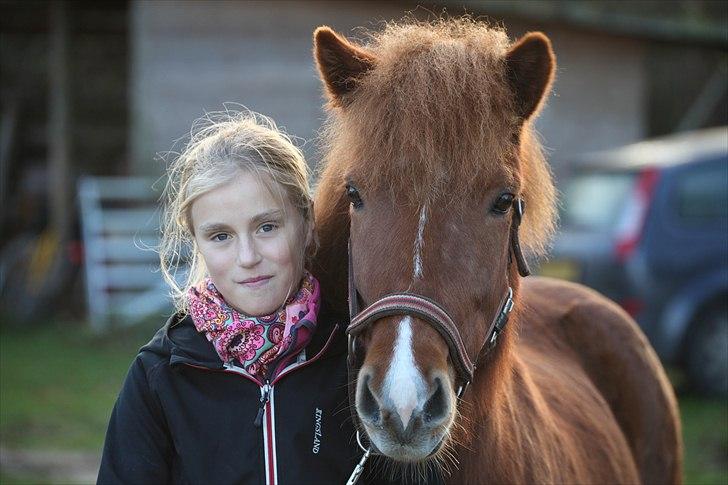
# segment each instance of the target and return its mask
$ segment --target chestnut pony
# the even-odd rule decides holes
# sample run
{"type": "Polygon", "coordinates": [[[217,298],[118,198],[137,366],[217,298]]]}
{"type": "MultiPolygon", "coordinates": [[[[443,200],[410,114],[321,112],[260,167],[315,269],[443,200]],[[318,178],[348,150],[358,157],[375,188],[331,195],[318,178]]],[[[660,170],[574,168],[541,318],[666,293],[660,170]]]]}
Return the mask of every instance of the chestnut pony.
{"type": "Polygon", "coordinates": [[[632,319],[615,304],[583,286],[545,278],[521,278],[515,236],[530,256],[541,254],[554,225],[555,193],[550,174],[531,124],[551,86],[556,63],[548,37],[532,32],[511,45],[504,32],[469,19],[452,19],[426,23],[409,21],[388,25],[365,46],[352,43],[325,26],[315,30],[315,58],[328,97],[330,117],[325,132],[326,156],[316,195],[316,218],[321,247],[314,266],[330,310],[347,316],[347,244],[350,239],[353,285],[364,307],[391,293],[417,294],[437,303],[450,316],[476,371],[462,397],[458,397],[463,375],[458,354],[437,327],[417,314],[385,314],[366,327],[357,338],[356,350],[362,356],[355,382],[356,420],[371,448],[398,463],[443,463],[449,483],[679,483],[681,479],[681,436],[675,397],[656,355],[632,319]],[[512,289],[514,306],[507,324],[491,348],[485,342],[495,316],[501,310],[508,288],[512,289]],[[526,202],[521,227],[515,204],[519,200],[526,202]]]}

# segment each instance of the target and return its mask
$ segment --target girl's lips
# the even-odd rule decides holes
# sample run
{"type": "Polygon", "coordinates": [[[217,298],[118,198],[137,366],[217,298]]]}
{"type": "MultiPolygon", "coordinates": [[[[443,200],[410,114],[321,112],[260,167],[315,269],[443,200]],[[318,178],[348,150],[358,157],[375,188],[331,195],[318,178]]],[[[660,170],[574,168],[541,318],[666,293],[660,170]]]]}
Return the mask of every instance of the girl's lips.
{"type": "Polygon", "coordinates": [[[271,275],[267,275],[263,276],[258,276],[241,281],[238,283],[247,286],[259,286],[264,284],[274,276],[271,275]]]}

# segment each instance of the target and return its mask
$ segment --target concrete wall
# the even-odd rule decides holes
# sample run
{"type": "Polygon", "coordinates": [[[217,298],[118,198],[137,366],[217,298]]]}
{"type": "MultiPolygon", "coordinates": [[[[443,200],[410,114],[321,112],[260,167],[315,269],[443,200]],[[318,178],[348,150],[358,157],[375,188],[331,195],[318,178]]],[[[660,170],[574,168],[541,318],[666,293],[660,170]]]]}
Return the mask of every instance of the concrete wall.
{"type": "MultiPolygon", "coordinates": [[[[345,34],[356,36],[355,26],[375,27],[377,21],[399,18],[413,6],[405,2],[205,2],[185,1],[157,2],[137,1],[131,4],[131,153],[136,173],[162,173],[163,164],[154,160],[155,154],[171,149],[174,141],[187,133],[193,120],[207,112],[220,110],[225,102],[238,103],[271,116],[291,133],[309,141],[303,148],[313,165],[318,158],[314,138],[323,118],[321,89],[311,56],[311,33],[316,26],[326,24],[345,34]]],[[[557,170],[563,160],[579,152],[610,147],[640,139],[644,133],[645,93],[644,49],[640,42],[551,28],[546,32],[552,39],[560,63],[555,91],[538,124],[557,170]]],[[[506,22],[512,38],[535,27],[506,22]]]]}

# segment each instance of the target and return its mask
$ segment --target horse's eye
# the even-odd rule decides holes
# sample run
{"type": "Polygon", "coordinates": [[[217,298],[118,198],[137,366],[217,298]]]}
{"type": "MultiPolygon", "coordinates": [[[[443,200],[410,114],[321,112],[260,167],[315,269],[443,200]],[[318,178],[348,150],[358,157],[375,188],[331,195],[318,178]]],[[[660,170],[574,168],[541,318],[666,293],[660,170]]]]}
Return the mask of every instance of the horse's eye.
{"type": "Polygon", "coordinates": [[[346,193],[350,200],[354,208],[354,209],[358,209],[363,206],[363,202],[359,193],[357,189],[351,184],[347,182],[346,189],[346,193]]]}
{"type": "Polygon", "coordinates": [[[497,214],[503,214],[507,213],[512,206],[515,196],[510,193],[501,194],[495,202],[492,208],[492,211],[497,214]]]}

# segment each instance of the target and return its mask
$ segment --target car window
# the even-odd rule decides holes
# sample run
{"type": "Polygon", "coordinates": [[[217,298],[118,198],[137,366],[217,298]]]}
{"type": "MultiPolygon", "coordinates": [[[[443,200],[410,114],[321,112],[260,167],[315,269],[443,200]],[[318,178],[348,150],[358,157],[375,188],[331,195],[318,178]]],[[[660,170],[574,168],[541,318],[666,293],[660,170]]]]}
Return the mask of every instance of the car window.
{"type": "Polygon", "coordinates": [[[728,163],[723,163],[695,169],[682,175],[676,184],[677,204],[677,211],[679,216],[684,222],[695,223],[710,223],[728,219],[728,163]]]}
{"type": "Polygon", "coordinates": [[[618,222],[623,208],[635,181],[635,173],[583,173],[575,176],[566,183],[562,196],[561,219],[561,225],[566,228],[583,229],[610,232],[614,229],[618,222]]]}

